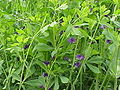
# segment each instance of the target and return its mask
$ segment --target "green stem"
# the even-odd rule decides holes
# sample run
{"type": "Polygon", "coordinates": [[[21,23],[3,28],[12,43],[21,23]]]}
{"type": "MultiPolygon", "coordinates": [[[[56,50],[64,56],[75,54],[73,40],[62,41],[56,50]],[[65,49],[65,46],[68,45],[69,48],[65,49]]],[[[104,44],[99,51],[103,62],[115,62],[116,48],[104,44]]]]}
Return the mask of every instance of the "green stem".
{"type": "Polygon", "coordinates": [[[117,90],[117,78],[115,78],[114,83],[114,90],[117,90]]]}
{"type": "Polygon", "coordinates": [[[30,49],[33,42],[36,36],[41,32],[41,28],[42,28],[45,22],[46,18],[46,15],[41,26],[40,30],[34,35],[32,39],[29,47],[25,58],[23,61],[23,64],[21,73],[21,77],[20,81],[19,90],[21,90],[22,84],[23,84],[23,80],[22,80],[25,67],[26,60],[27,60],[30,49]]]}
{"type": "Polygon", "coordinates": [[[98,83],[98,79],[99,75],[97,74],[96,78],[95,89],[96,90],[98,90],[99,86],[98,83]]]}
{"type": "Polygon", "coordinates": [[[80,80],[80,90],[82,90],[82,78],[83,70],[81,71],[80,80]]]}
{"type": "MultiPolygon", "coordinates": [[[[71,69],[72,69],[70,72],[69,80],[72,81],[72,75],[74,68],[75,58],[76,54],[79,41],[79,37],[78,37],[76,42],[77,42],[75,47],[73,60],[71,69]]],[[[66,89],[67,90],[68,90],[69,86],[69,83],[66,89]]]]}
{"type": "MultiPolygon", "coordinates": [[[[75,80],[74,81],[72,85],[72,89],[74,85],[75,85],[78,78],[83,67],[86,63],[88,59],[88,57],[86,57],[83,63],[80,68],[75,80]]],[[[97,32],[97,31],[99,24],[98,22],[94,33],[93,34],[92,38],[94,38],[97,32]]],[[[92,45],[90,44],[88,47],[90,47],[92,45]]],[[[91,39],[91,41],[92,41],[92,40],[91,39]]]]}

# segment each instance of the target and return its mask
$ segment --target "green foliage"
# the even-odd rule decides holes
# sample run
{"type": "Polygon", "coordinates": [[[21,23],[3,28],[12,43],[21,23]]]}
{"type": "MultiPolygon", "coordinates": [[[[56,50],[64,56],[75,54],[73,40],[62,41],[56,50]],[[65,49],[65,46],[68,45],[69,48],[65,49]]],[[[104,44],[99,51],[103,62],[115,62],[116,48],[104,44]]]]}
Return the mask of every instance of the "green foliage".
{"type": "Polygon", "coordinates": [[[0,90],[47,90],[51,88],[53,90],[113,90],[117,90],[120,86],[119,82],[120,74],[120,12],[120,0],[0,0],[0,90]]]}

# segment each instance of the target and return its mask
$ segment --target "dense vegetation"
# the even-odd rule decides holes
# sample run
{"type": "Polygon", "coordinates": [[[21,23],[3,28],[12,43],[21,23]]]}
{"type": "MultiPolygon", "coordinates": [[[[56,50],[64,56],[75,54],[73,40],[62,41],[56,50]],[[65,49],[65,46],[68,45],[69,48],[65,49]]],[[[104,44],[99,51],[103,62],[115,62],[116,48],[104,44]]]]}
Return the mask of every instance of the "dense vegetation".
{"type": "Polygon", "coordinates": [[[120,0],[0,0],[0,90],[120,90],[120,33],[120,0]]]}

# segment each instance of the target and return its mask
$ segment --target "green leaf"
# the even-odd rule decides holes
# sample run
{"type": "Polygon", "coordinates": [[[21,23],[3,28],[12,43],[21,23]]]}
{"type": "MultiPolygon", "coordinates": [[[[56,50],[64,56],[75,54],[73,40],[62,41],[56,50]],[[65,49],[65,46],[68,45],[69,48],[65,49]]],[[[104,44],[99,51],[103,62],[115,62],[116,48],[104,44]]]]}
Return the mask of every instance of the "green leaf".
{"type": "Polygon", "coordinates": [[[87,57],[87,58],[91,56],[92,49],[93,48],[89,47],[85,50],[85,57],[87,57]]]}
{"type": "Polygon", "coordinates": [[[48,29],[49,25],[47,25],[41,29],[41,33],[43,33],[48,29]]]}
{"type": "Polygon", "coordinates": [[[96,55],[99,54],[99,51],[94,49],[93,51],[92,49],[92,55],[96,55]]]}
{"type": "Polygon", "coordinates": [[[107,10],[106,6],[104,5],[100,7],[100,12],[101,14],[105,11],[107,10]]]}
{"type": "Polygon", "coordinates": [[[68,83],[69,81],[69,79],[68,78],[64,76],[60,76],[61,82],[64,83],[68,83]]]}
{"type": "Polygon", "coordinates": [[[103,63],[103,59],[104,60],[101,56],[95,56],[93,57],[86,62],[88,63],[92,63],[99,64],[103,63]]]}
{"type": "Polygon", "coordinates": [[[25,43],[27,43],[29,39],[30,38],[26,38],[22,41],[25,43]]]}
{"type": "Polygon", "coordinates": [[[96,24],[98,22],[94,19],[89,18],[85,18],[84,21],[88,22],[90,24],[88,24],[91,30],[96,24]]]}
{"type": "Polygon", "coordinates": [[[17,28],[16,32],[18,32],[20,34],[25,34],[24,30],[18,30],[17,28]]]}
{"type": "Polygon", "coordinates": [[[19,75],[18,76],[18,72],[17,74],[16,72],[12,74],[13,79],[17,80],[18,81],[22,80],[21,79],[19,75]]]}
{"type": "Polygon", "coordinates": [[[0,73],[1,75],[3,71],[2,70],[2,65],[4,61],[2,59],[0,62],[0,73]]]}
{"type": "Polygon", "coordinates": [[[117,44],[118,44],[118,33],[112,30],[105,30],[103,31],[103,35],[105,35],[106,39],[108,39],[113,40],[111,41],[117,44]]]}
{"type": "Polygon", "coordinates": [[[90,12],[89,7],[85,6],[87,7],[83,7],[81,10],[77,9],[76,10],[76,11],[80,18],[84,18],[88,16],[89,12],[90,12]]]}
{"type": "Polygon", "coordinates": [[[120,62],[119,60],[117,66],[116,77],[119,78],[120,76],[120,62]]]}
{"type": "Polygon", "coordinates": [[[88,37],[89,36],[87,32],[85,30],[74,28],[72,28],[71,34],[73,35],[77,35],[81,37],[88,37]]]}
{"type": "Polygon", "coordinates": [[[64,10],[68,8],[68,6],[65,2],[65,4],[63,4],[56,9],[57,10],[64,10]]]}
{"type": "Polygon", "coordinates": [[[23,36],[19,36],[15,39],[19,42],[23,42],[23,36]]]}
{"type": "Polygon", "coordinates": [[[30,69],[29,66],[26,70],[25,77],[26,79],[30,77],[31,75],[32,77],[32,75],[36,70],[34,66],[33,65],[30,69]]]}
{"type": "Polygon", "coordinates": [[[115,4],[119,4],[120,2],[119,0],[113,0],[115,4]]]}
{"type": "Polygon", "coordinates": [[[42,34],[46,32],[45,31],[49,28],[47,27],[53,27],[57,24],[59,23],[55,22],[57,21],[53,22],[52,23],[45,26],[41,29],[40,30],[42,34]]]}
{"type": "Polygon", "coordinates": [[[94,66],[90,64],[88,64],[86,65],[90,68],[89,69],[95,73],[101,73],[98,67],[94,66]]]}
{"type": "Polygon", "coordinates": [[[109,28],[114,29],[114,27],[110,24],[106,22],[104,20],[100,22],[101,24],[105,25],[109,28]]]}
{"type": "Polygon", "coordinates": [[[116,21],[113,21],[113,23],[119,27],[120,27],[120,22],[116,21]]]}
{"type": "Polygon", "coordinates": [[[68,61],[62,60],[57,60],[56,63],[63,64],[68,64],[68,61]]]}
{"type": "Polygon", "coordinates": [[[73,27],[73,31],[70,33],[73,35],[77,35],[81,36],[83,34],[78,30],[80,29],[74,29],[73,27]]]}
{"type": "Polygon", "coordinates": [[[108,15],[110,12],[110,10],[108,10],[104,12],[103,15],[108,15]]]}
{"type": "Polygon", "coordinates": [[[45,86],[45,78],[42,76],[41,76],[37,79],[31,80],[24,82],[27,84],[31,86],[36,87],[37,85],[37,87],[41,85],[45,86]]]}
{"type": "Polygon", "coordinates": [[[59,85],[58,78],[59,77],[55,78],[55,81],[54,90],[58,90],[59,89],[59,85]]]}
{"type": "Polygon", "coordinates": [[[34,62],[47,72],[48,71],[46,65],[41,62],[42,61],[36,60],[36,62],[34,62]]]}
{"type": "Polygon", "coordinates": [[[50,46],[46,45],[48,44],[42,43],[40,43],[34,47],[33,52],[36,50],[39,51],[52,51],[54,48],[50,46]]]}
{"type": "Polygon", "coordinates": [[[36,56],[36,57],[34,58],[39,59],[42,61],[46,60],[45,59],[45,57],[43,53],[44,52],[39,52],[36,56]]]}
{"type": "Polygon", "coordinates": [[[119,15],[120,11],[120,9],[116,10],[114,10],[116,11],[112,14],[119,15]]]}

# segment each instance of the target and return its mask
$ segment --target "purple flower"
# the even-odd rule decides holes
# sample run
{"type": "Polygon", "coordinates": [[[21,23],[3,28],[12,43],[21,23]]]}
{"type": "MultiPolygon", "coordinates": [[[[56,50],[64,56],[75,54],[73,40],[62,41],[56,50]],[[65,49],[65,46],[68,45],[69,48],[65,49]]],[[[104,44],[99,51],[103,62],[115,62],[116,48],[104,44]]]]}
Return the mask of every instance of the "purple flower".
{"type": "Polygon", "coordinates": [[[74,38],[69,38],[68,41],[70,43],[75,43],[76,41],[76,39],[74,38]]]}
{"type": "Polygon", "coordinates": [[[94,11],[93,10],[93,8],[90,8],[90,12],[94,11]]]}
{"type": "Polygon", "coordinates": [[[101,24],[100,29],[105,29],[106,27],[106,25],[102,25],[101,24]]]}
{"type": "Polygon", "coordinates": [[[46,77],[49,75],[47,73],[43,73],[43,76],[46,77]]]}
{"type": "Polygon", "coordinates": [[[81,62],[80,64],[80,62],[76,62],[75,64],[74,62],[74,66],[77,68],[80,67],[81,62]]]}
{"type": "Polygon", "coordinates": [[[74,28],[81,28],[78,26],[74,26],[74,28]]]}
{"type": "Polygon", "coordinates": [[[49,65],[51,63],[49,61],[45,61],[43,62],[45,65],[49,65]]]}
{"type": "Polygon", "coordinates": [[[67,60],[68,62],[69,58],[65,56],[64,59],[65,60],[67,60]]]}
{"type": "Polygon", "coordinates": [[[80,60],[83,60],[85,57],[81,55],[76,55],[76,58],[80,60]]]}
{"type": "Polygon", "coordinates": [[[30,44],[28,44],[24,46],[24,50],[25,49],[29,48],[30,44]]]}
{"type": "Polygon", "coordinates": [[[106,40],[106,43],[110,44],[112,41],[113,40],[106,40]]]}
{"type": "Polygon", "coordinates": [[[108,17],[108,15],[103,15],[106,17],[108,17]]]}

